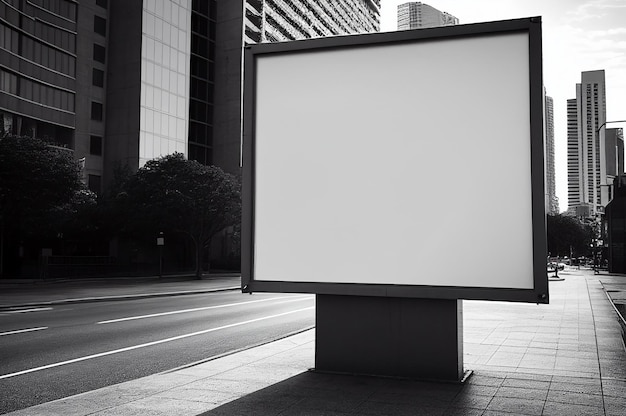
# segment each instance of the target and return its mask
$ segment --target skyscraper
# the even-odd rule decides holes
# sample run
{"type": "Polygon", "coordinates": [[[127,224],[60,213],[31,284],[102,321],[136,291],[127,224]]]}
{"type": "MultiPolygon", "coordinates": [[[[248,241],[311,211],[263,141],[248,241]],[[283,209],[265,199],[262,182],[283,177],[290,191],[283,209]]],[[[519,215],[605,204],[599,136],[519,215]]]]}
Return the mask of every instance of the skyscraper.
{"type": "Polygon", "coordinates": [[[555,184],[555,157],[554,134],[553,98],[546,95],[545,100],[546,142],[546,212],[552,214],[559,214],[559,206],[558,199],[556,195],[555,184]]]}
{"type": "Polygon", "coordinates": [[[397,6],[397,16],[398,22],[397,26],[398,30],[414,29],[453,25],[459,24],[459,19],[445,12],[442,12],[427,4],[419,2],[409,2],[397,6]]]}
{"type": "Polygon", "coordinates": [[[619,168],[616,161],[620,159],[615,154],[615,146],[611,149],[607,148],[606,111],[606,99],[605,76],[604,70],[582,72],[581,83],[576,85],[576,99],[568,100],[567,106],[568,126],[568,210],[578,216],[587,216],[591,217],[604,212],[604,208],[612,198],[613,181],[619,168]]]}
{"type": "Polygon", "coordinates": [[[255,43],[284,41],[347,34],[374,32],[379,31],[380,11],[380,0],[360,0],[329,2],[324,2],[304,0],[280,1],[248,0],[245,6],[245,43],[255,43]]]}

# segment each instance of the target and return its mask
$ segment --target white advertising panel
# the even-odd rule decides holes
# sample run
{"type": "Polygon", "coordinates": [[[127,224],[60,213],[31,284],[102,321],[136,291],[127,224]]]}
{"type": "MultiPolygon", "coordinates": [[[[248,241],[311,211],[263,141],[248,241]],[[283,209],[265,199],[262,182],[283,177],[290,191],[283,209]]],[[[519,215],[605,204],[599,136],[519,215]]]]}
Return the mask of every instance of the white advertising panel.
{"type": "Polygon", "coordinates": [[[448,36],[341,47],[301,48],[279,53],[253,53],[253,90],[245,89],[244,100],[252,99],[253,116],[248,118],[244,147],[252,146],[248,160],[250,201],[249,243],[249,282],[281,282],[318,284],[327,289],[335,284],[439,288],[481,288],[534,291],[537,277],[537,212],[532,193],[537,193],[536,165],[531,145],[534,133],[532,128],[530,31],[516,30],[469,36],[448,36]]]}

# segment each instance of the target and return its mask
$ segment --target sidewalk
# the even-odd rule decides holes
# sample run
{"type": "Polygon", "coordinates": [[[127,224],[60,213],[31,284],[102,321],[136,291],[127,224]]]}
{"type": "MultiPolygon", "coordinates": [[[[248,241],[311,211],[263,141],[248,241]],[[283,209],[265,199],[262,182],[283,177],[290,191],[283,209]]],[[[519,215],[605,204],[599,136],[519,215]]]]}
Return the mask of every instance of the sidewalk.
{"type": "Polygon", "coordinates": [[[201,281],[192,276],[165,276],[165,277],[79,279],[22,282],[18,281],[0,281],[0,309],[45,306],[71,303],[143,298],[150,297],[179,295],[239,289],[241,280],[240,274],[217,274],[213,275],[205,275],[201,281]]]}
{"type": "Polygon", "coordinates": [[[14,416],[23,415],[208,415],[422,415],[622,415],[626,414],[626,354],[616,313],[600,283],[607,275],[595,275],[590,271],[567,270],[559,274],[563,280],[550,281],[551,304],[546,305],[500,302],[464,301],[464,367],[475,372],[464,385],[381,378],[323,374],[307,371],[314,366],[314,329],[267,344],[223,357],[10,413],[14,416]]]}

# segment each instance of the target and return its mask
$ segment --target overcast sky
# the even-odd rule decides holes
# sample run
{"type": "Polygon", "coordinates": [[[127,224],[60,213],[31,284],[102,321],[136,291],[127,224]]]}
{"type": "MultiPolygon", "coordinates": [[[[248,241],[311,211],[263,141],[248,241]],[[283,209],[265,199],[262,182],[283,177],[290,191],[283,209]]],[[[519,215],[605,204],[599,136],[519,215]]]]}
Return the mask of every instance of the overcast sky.
{"type": "MultiPolygon", "coordinates": [[[[581,71],[604,69],[606,77],[607,99],[607,120],[626,120],[626,0],[432,0],[422,2],[453,15],[463,24],[537,16],[542,16],[544,84],[548,95],[554,98],[555,143],[556,159],[556,189],[561,211],[567,210],[567,176],[566,99],[575,98],[575,84],[581,82],[581,71]]],[[[381,31],[392,31],[397,29],[397,5],[408,2],[404,0],[381,0],[381,31]]],[[[626,123],[615,123],[608,127],[626,127],[626,123]]]]}

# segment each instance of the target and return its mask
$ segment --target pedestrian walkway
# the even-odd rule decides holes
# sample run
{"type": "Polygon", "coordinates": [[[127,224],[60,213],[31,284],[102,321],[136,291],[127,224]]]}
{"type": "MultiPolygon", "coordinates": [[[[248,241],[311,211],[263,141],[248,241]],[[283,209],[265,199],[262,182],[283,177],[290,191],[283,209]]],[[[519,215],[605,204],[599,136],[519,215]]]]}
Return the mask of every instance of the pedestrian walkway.
{"type": "Polygon", "coordinates": [[[189,275],[181,276],[130,278],[71,279],[67,280],[34,280],[25,282],[17,280],[11,281],[0,281],[0,309],[30,307],[72,303],[129,299],[134,299],[146,297],[167,296],[212,292],[222,290],[232,290],[240,288],[240,274],[217,274],[215,275],[205,275],[201,280],[189,275]]]}
{"type": "Polygon", "coordinates": [[[314,365],[315,333],[310,330],[274,342],[208,361],[10,413],[14,416],[63,415],[207,415],[467,415],[607,415],[622,416],[626,414],[626,354],[616,313],[600,282],[605,276],[582,270],[566,270],[558,275],[564,280],[550,281],[550,305],[501,302],[463,301],[464,321],[464,353],[465,369],[474,371],[465,384],[434,383],[386,378],[325,374],[309,371],[314,365]]]}

